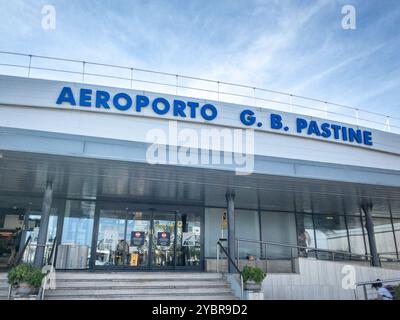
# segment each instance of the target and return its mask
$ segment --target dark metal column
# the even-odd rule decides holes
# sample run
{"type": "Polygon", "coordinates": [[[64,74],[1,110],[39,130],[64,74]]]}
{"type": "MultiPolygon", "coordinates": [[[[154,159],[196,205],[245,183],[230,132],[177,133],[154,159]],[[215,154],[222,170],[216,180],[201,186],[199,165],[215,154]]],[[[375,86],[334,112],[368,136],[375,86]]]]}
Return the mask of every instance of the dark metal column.
{"type": "Polygon", "coordinates": [[[42,209],[41,216],[40,225],[35,255],[34,266],[41,268],[43,264],[47,234],[48,227],[51,208],[52,200],[52,195],[53,191],[51,182],[48,182],[45,190],[42,205],[42,209]]]}
{"type": "MultiPolygon", "coordinates": [[[[227,206],[227,211],[228,233],[228,252],[230,256],[234,261],[235,257],[235,217],[234,198],[234,194],[232,193],[228,193],[226,194],[227,206]]],[[[235,268],[232,262],[228,260],[228,272],[231,273],[235,273],[235,268]]]]}
{"type": "Polygon", "coordinates": [[[376,267],[380,267],[380,262],[377,250],[375,237],[374,230],[374,226],[372,218],[371,213],[373,206],[371,202],[364,202],[360,205],[364,213],[365,217],[365,226],[367,231],[370,249],[370,253],[372,257],[372,265],[376,267]]]}

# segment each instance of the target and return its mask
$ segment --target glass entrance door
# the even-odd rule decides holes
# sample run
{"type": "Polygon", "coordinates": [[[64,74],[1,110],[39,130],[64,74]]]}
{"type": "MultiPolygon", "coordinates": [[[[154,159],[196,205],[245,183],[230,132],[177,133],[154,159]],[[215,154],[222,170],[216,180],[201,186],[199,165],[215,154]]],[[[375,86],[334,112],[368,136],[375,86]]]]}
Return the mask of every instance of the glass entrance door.
{"type": "Polygon", "coordinates": [[[149,258],[151,219],[151,212],[100,209],[97,237],[97,241],[95,261],[95,266],[104,266],[120,268],[133,267],[139,268],[148,266],[149,258]]]}
{"type": "Polygon", "coordinates": [[[97,244],[93,246],[92,257],[93,255],[92,266],[99,269],[124,269],[139,270],[164,269],[168,270],[182,268],[200,269],[201,265],[200,225],[200,214],[183,214],[175,212],[160,210],[153,210],[113,209],[104,207],[98,209],[96,215],[95,231],[96,237],[92,240],[97,244]]]}
{"type": "Polygon", "coordinates": [[[152,238],[151,265],[152,268],[173,268],[175,261],[175,251],[176,227],[175,214],[167,213],[157,213],[159,212],[153,214],[152,238]]]}

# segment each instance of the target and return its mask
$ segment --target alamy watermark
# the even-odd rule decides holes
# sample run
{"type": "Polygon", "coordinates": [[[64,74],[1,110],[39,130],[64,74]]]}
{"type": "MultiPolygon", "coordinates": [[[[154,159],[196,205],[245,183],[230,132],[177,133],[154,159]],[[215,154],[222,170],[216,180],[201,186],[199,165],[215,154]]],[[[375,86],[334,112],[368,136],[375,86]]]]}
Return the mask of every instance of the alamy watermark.
{"type": "Polygon", "coordinates": [[[41,25],[44,30],[55,30],[56,28],[56,10],[54,6],[52,5],[44,5],[42,8],[41,12],[42,14],[42,18],[41,25]]]}
{"type": "Polygon", "coordinates": [[[354,6],[350,5],[344,5],[341,10],[341,12],[344,16],[342,17],[341,24],[342,28],[346,30],[355,30],[356,28],[356,10],[354,6]]]}
{"type": "Polygon", "coordinates": [[[155,128],[148,131],[146,135],[146,140],[150,145],[147,150],[146,155],[147,162],[151,164],[161,164],[194,166],[195,165],[221,165],[234,170],[237,175],[248,175],[254,172],[254,130],[250,129],[216,128],[204,127],[196,129],[186,128],[179,129],[177,121],[168,121],[168,129],[155,128]]]}
{"type": "Polygon", "coordinates": [[[346,290],[353,290],[357,287],[355,287],[356,281],[356,270],[354,266],[350,265],[346,265],[342,267],[341,274],[343,275],[341,284],[343,289],[346,290]]]}

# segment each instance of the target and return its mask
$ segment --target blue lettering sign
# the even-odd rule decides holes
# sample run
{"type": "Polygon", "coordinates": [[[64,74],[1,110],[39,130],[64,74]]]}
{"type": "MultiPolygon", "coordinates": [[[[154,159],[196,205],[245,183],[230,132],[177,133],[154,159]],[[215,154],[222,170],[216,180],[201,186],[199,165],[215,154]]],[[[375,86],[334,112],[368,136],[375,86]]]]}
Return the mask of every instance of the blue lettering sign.
{"type": "Polygon", "coordinates": [[[281,129],[283,126],[282,121],[282,117],[280,115],[276,114],[271,114],[271,128],[274,129],[281,129]]]}
{"type": "Polygon", "coordinates": [[[240,115],[240,120],[244,125],[249,126],[253,125],[255,123],[256,119],[252,110],[246,109],[242,111],[240,115]]]}
{"type": "Polygon", "coordinates": [[[359,144],[369,145],[373,145],[372,140],[372,133],[369,131],[364,131],[359,129],[355,130],[355,129],[337,125],[336,124],[322,123],[320,126],[317,121],[314,120],[308,121],[302,118],[296,118],[296,131],[301,134],[306,128],[306,134],[309,135],[321,136],[324,138],[328,138],[332,136],[332,130],[333,132],[333,138],[337,140],[355,142],[359,144]]]}
{"type": "MultiPolygon", "coordinates": [[[[140,113],[147,108],[158,115],[164,115],[169,114],[174,117],[196,119],[199,115],[203,120],[212,121],[218,116],[218,110],[214,105],[209,103],[202,105],[198,102],[175,99],[168,99],[161,97],[150,98],[145,95],[138,95],[132,96],[128,93],[122,92],[111,94],[108,91],[85,88],[76,89],[76,98],[71,87],[63,87],[57,99],[56,104],[61,105],[68,104],[72,106],[102,108],[106,110],[114,108],[120,111],[127,111],[140,113]]],[[[297,133],[309,136],[313,136],[345,141],[372,146],[372,132],[348,127],[326,122],[320,123],[316,120],[309,120],[298,117],[295,121],[297,133]]],[[[243,125],[248,126],[252,126],[256,124],[260,128],[263,122],[258,122],[254,111],[245,108],[240,114],[240,120],[243,125]]],[[[290,129],[285,122],[280,114],[270,113],[270,129],[277,130],[289,131],[290,129]]]]}
{"type": "Polygon", "coordinates": [[[154,98],[151,102],[149,97],[144,95],[137,95],[133,98],[129,94],[122,92],[116,94],[112,97],[109,92],[101,90],[94,90],[86,88],[81,88],[79,91],[79,95],[77,101],[71,88],[72,87],[63,87],[57,99],[56,104],[60,105],[65,104],[76,106],[78,101],[80,107],[91,107],[109,109],[112,107],[120,111],[125,111],[130,110],[135,100],[135,111],[139,113],[143,111],[144,108],[151,106],[152,111],[159,115],[164,115],[171,112],[174,117],[178,117],[185,118],[189,115],[194,120],[199,114],[205,121],[212,121],[217,117],[218,111],[216,107],[209,103],[202,105],[202,106],[197,102],[190,101],[186,102],[182,100],[175,99],[171,102],[167,99],[160,97],[154,98]]]}
{"type": "Polygon", "coordinates": [[[73,93],[70,87],[64,87],[61,92],[57,100],[56,104],[61,104],[65,102],[75,106],[76,104],[75,97],[74,99],[73,93]]]}

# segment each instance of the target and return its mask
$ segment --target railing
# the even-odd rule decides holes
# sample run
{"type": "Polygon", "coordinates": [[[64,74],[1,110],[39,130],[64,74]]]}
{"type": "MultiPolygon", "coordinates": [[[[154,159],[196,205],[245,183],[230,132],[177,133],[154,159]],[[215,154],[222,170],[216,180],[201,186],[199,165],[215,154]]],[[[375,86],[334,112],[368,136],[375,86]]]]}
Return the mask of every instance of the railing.
{"type": "Polygon", "coordinates": [[[400,261],[399,258],[399,253],[397,252],[380,252],[378,255],[381,261],[381,259],[385,259],[388,262],[396,261],[400,261]]]}
{"type": "Polygon", "coordinates": [[[33,264],[34,262],[37,247],[41,246],[45,248],[45,250],[42,265],[46,264],[51,254],[53,247],[54,243],[47,243],[44,245],[40,245],[36,243],[31,243],[26,246],[25,250],[22,254],[22,258],[20,262],[29,264],[33,264]]]}
{"type": "Polygon", "coordinates": [[[50,254],[47,260],[46,259],[47,264],[48,265],[46,266],[51,268],[47,268],[47,272],[42,282],[42,284],[39,291],[40,296],[40,300],[44,300],[45,294],[46,289],[48,284],[49,284],[51,272],[55,271],[54,270],[56,254],[57,254],[57,237],[55,237],[53,241],[53,243],[50,254]]]}
{"type": "Polygon", "coordinates": [[[24,253],[26,249],[30,244],[32,239],[31,236],[29,236],[25,243],[23,248],[18,252],[15,260],[14,265],[18,265],[21,261],[24,253]]]}
{"type": "Polygon", "coordinates": [[[217,274],[219,271],[219,257],[220,249],[222,249],[222,250],[228,259],[228,261],[232,264],[239,275],[240,279],[240,296],[242,301],[243,299],[243,288],[244,286],[243,281],[243,277],[241,272],[239,268],[236,264],[234,260],[229,254],[224,247],[220,241],[218,241],[217,244],[217,252],[216,250],[217,255],[216,268],[217,274]]]}
{"type": "Polygon", "coordinates": [[[372,289],[372,286],[374,284],[381,283],[382,285],[391,283],[395,283],[398,285],[400,285],[400,278],[396,278],[394,279],[389,279],[377,281],[375,280],[371,281],[359,282],[355,284],[354,295],[355,293],[355,299],[358,300],[359,300],[360,297],[358,293],[358,289],[361,287],[362,287],[364,300],[368,300],[371,291],[376,289],[372,289]],[[370,290],[366,288],[368,287],[366,286],[370,286],[371,288],[370,290]]]}
{"type": "Polygon", "coordinates": [[[143,69],[119,65],[106,64],[85,61],[11,52],[0,51],[0,74],[20,76],[31,78],[35,78],[68,81],[112,86],[143,91],[154,91],[167,94],[180,95],[209,100],[253,106],[257,108],[269,108],[277,110],[307,115],[355,125],[368,127],[384,131],[400,134],[400,118],[349,106],[269,89],[201,78],[143,69]]]}
{"type": "MultiPolygon", "coordinates": [[[[372,264],[372,256],[365,254],[360,254],[343,251],[326,249],[311,247],[295,245],[284,244],[268,241],[263,241],[257,240],[240,238],[236,240],[236,254],[237,264],[239,264],[240,251],[241,247],[240,243],[251,243],[255,244],[259,247],[260,253],[260,257],[267,260],[267,246],[286,248],[290,249],[290,257],[292,269],[292,272],[295,272],[295,266],[294,259],[298,257],[314,257],[319,258],[323,257],[324,260],[341,261],[349,260],[358,261],[366,261],[372,264]]],[[[382,253],[379,257],[379,262],[400,262],[400,259],[395,258],[391,257],[391,259],[383,256],[387,253],[382,253]]],[[[286,255],[282,255],[282,257],[289,257],[286,255]]]]}

